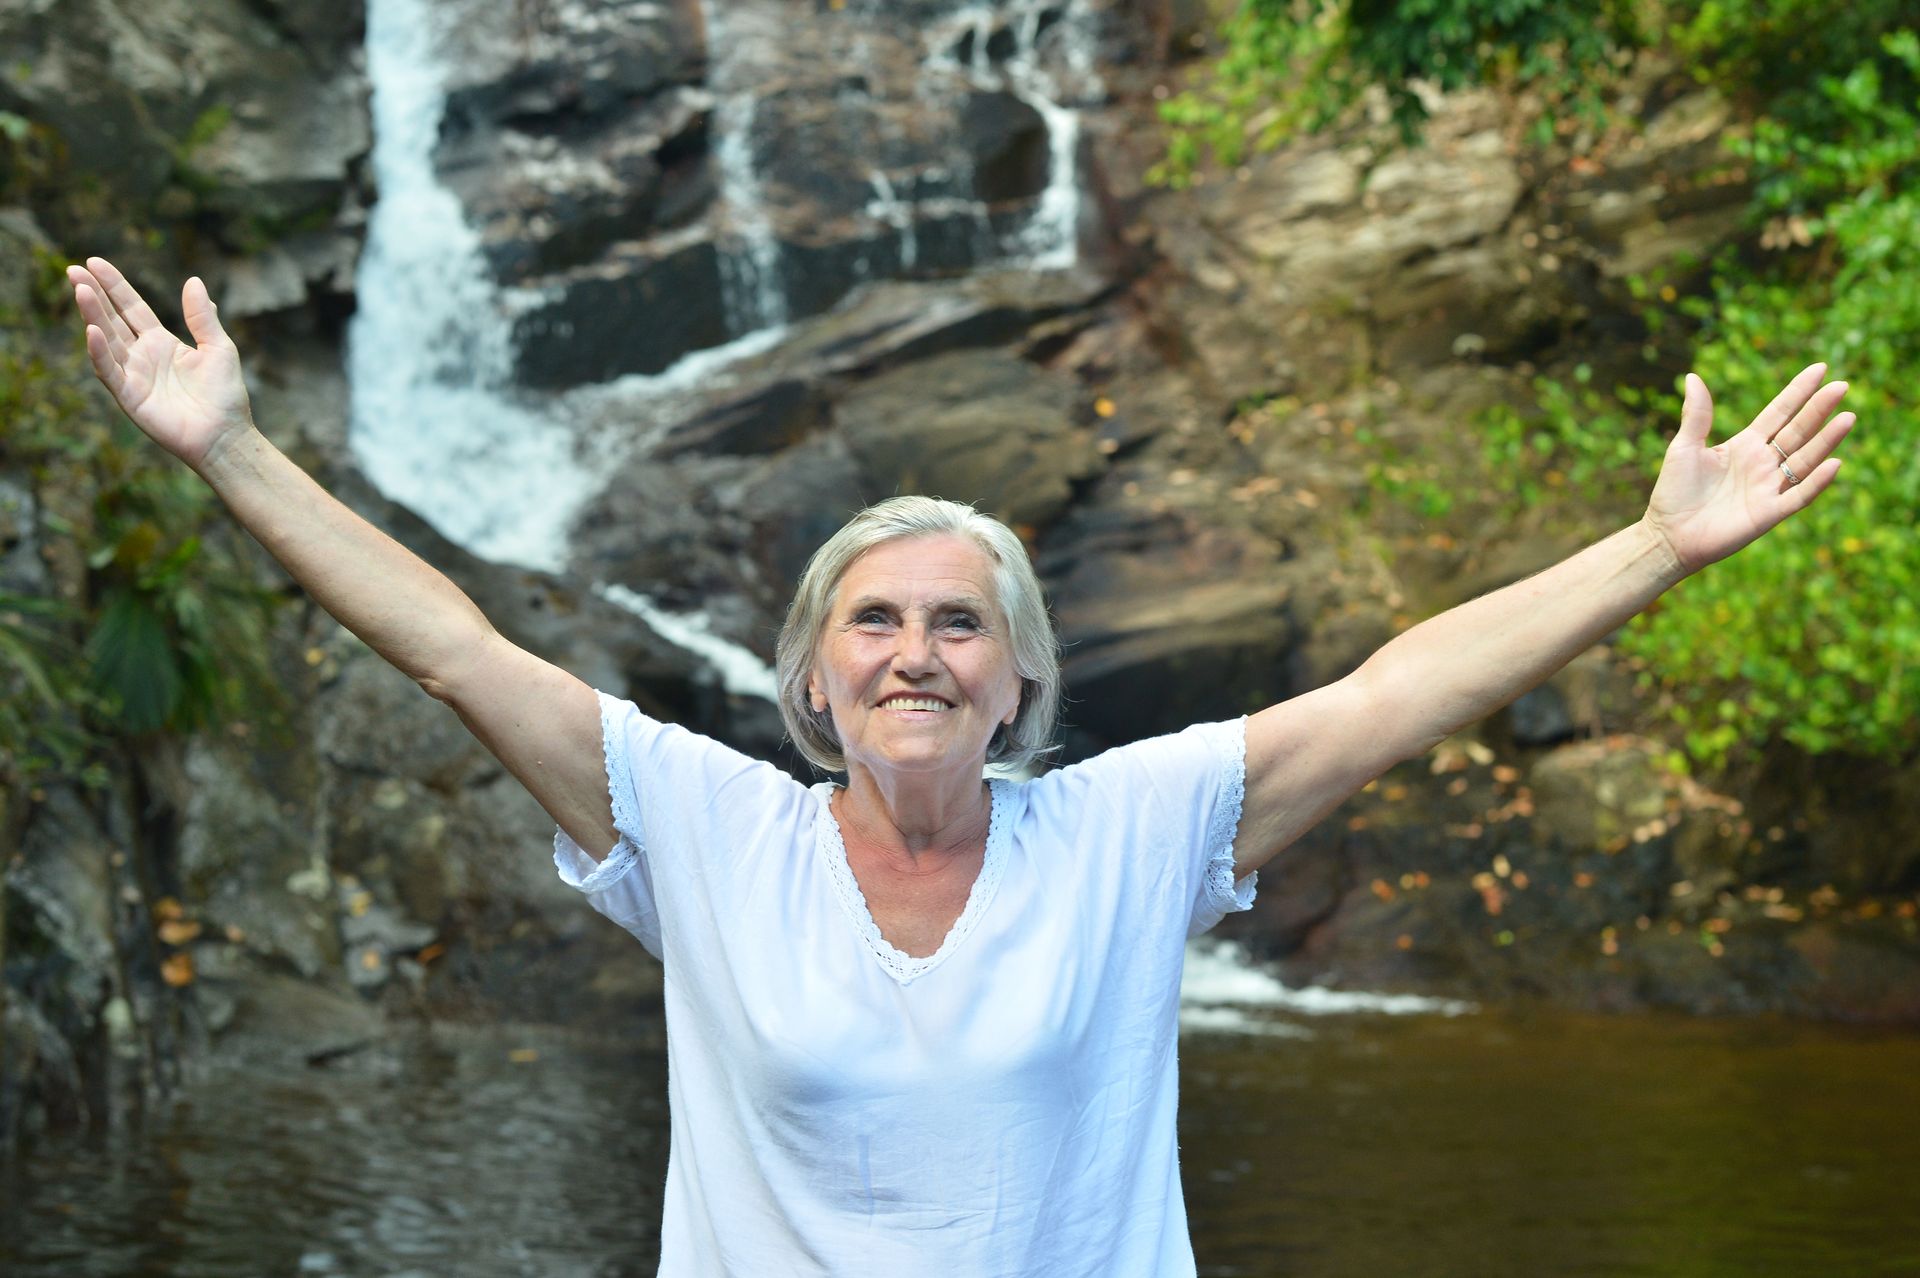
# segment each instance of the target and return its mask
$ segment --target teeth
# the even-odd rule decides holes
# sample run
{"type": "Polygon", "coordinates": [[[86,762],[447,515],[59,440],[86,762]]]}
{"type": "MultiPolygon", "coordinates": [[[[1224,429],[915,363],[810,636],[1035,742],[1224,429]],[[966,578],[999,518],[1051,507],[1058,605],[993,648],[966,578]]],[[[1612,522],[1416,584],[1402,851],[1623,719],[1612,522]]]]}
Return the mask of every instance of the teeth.
{"type": "Polygon", "coordinates": [[[945,703],[934,699],[897,697],[890,699],[883,703],[885,707],[908,710],[943,711],[949,708],[945,703]]]}

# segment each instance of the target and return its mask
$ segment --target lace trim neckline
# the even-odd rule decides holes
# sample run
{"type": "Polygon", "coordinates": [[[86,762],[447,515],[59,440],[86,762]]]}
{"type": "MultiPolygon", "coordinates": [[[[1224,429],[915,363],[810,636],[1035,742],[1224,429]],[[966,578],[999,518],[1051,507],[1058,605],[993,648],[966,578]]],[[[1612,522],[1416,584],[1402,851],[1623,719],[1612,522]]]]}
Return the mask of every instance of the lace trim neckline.
{"type": "Polygon", "coordinates": [[[824,781],[811,788],[817,800],[816,847],[825,862],[843,909],[875,959],[896,981],[904,985],[934,969],[968,937],[986,911],[996,891],[1004,867],[1009,781],[989,779],[990,805],[989,830],[982,864],[963,910],[933,954],[915,957],[896,948],[882,935],[849,863],[840,825],[831,810],[831,800],[838,786],[824,781]]]}

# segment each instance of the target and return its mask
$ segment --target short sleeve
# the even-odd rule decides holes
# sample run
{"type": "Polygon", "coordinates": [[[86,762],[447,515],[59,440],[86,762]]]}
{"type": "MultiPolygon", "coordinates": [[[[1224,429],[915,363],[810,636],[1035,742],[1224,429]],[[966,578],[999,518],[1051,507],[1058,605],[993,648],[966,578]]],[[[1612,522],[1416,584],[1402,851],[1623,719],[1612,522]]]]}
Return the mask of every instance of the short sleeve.
{"type": "Polygon", "coordinates": [[[555,831],[555,864],[562,881],[582,891],[593,908],[636,936],[654,956],[664,958],[663,926],[675,906],[725,907],[733,888],[727,882],[732,859],[751,842],[754,829],[784,810],[800,806],[806,790],[781,770],[699,734],[648,716],[631,702],[598,693],[608,791],[618,843],[598,865],[565,831],[555,831]]]}
{"type": "Polygon", "coordinates": [[[1035,783],[1043,807],[1078,809],[1071,826],[1103,856],[1120,856],[1129,872],[1138,874],[1136,894],[1184,911],[1187,936],[1204,933],[1227,914],[1252,907],[1257,875],[1234,879],[1235,849],[1245,790],[1245,720],[1198,724],[1183,731],[1134,742],[1045,776],[1035,783]]]}
{"type": "Polygon", "coordinates": [[[1194,821],[1204,831],[1201,837],[1202,856],[1199,881],[1188,926],[1188,936],[1197,936],[1214,927],[1226,914],[1250,909],[1257,890],[1257,871],[1237,880],[1234,876],[1237,837],[1245,793],[1245,719],[1199,725],[1187,732],[1204,742],[1207,755],[1195,796],[1204,814],[1194,821]]]}
{"type": "Polygon", "coordinates": [[[636,936],[654,957],[661,957],[660,925],[650,869],[643,856],[644,838],[629,746],[632,733],[664,726],[644,715],[635,705],[599,692],[604,765],[618,842],[606,857],[597,863],[564,829],[555,829],[554,861],[562,882],[583,892],[594,909],[636,936]]]}

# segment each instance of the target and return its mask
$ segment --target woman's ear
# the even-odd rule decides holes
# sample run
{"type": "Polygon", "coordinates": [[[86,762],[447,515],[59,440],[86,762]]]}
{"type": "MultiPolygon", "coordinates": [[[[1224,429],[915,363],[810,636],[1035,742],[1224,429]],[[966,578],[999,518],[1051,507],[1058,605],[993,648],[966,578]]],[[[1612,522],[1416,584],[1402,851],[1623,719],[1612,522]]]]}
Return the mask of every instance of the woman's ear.
{"type": "Polygon", "coordinates": [[[808,680],[807,694],[810,706],[817,713],[825,713],[828,708],[828,700],[811,674],[808,680]]]}

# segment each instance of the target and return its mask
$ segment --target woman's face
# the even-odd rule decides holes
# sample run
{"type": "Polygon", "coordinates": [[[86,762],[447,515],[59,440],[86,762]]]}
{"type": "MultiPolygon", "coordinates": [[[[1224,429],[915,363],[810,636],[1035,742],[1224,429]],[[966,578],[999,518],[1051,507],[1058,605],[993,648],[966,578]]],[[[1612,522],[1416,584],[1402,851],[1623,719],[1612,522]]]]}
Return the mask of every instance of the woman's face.
{"type": "Polygon", "coordinates": [[[977,778],[995,729],[1015,719],[1021,691],[994,588],[992,561],[978,545],[962,535],[940,534],[889,541],[861,555],[841,577],[809,678],[808,694],[815,710],[829,710],[850,768],[903,772],[968,771],[977,778]]]}

